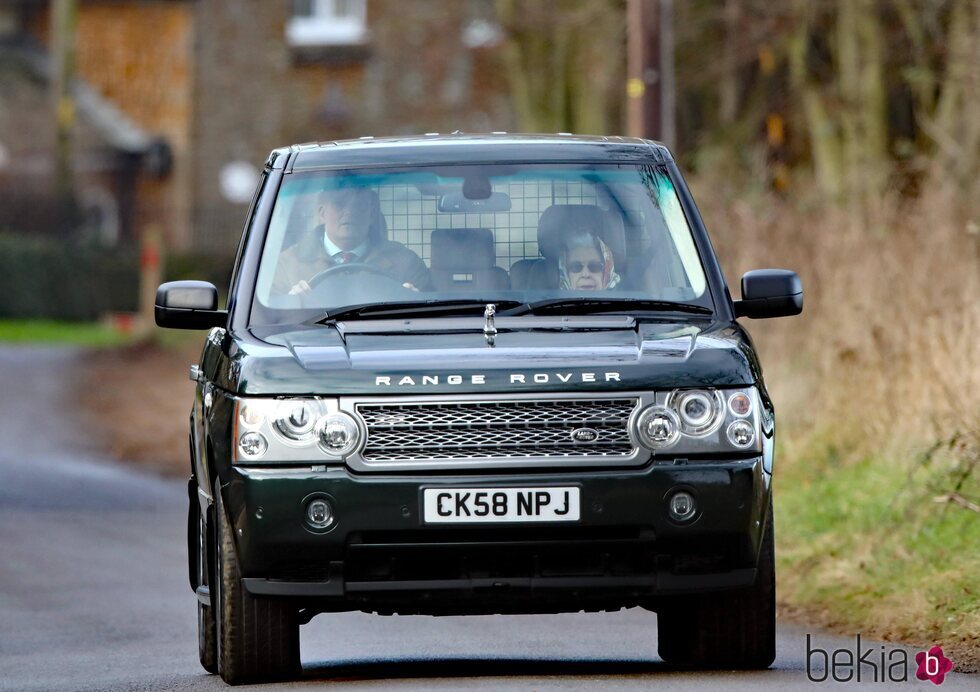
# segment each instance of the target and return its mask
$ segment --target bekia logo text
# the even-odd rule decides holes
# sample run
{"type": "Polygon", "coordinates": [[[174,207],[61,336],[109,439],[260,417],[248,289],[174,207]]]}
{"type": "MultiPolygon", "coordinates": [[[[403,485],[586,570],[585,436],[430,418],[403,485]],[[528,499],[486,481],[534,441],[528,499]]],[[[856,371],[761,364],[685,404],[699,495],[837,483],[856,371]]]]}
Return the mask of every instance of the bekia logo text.
{"type": "MultiPolygon", "coordinates": [[[[811,682],[823,682],[831,678],[837,682],[908,682],[909,661],[907,652],[900,648],[887,649],[884,645],[866,648],[862,646],[860,634],[856,636],[854,649],[840,648],[829,652],[821,647],[812,645],[811,634],[806,634],[806,675],[811,682]]],[[[937,685],[942,684],[945,676],[953,667],[952,661],[945,657],[940,647],[935,646],[927,651],[918,653],[914,657],[918,667],[916,677],[921,680],[929,680],[937,685]]]]}

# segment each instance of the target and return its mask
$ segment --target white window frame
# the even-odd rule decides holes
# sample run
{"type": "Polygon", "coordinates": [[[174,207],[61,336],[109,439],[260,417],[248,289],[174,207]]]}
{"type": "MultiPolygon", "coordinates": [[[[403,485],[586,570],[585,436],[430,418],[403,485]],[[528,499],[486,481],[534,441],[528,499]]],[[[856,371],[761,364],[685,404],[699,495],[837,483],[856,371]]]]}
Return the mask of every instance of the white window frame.
{"type": "Polygon", "coordinates": [[[288,20],[285,29],[286,39],[290,46],[311,46],[356,45],[365,43],[368,37],[367,24],[366,0],[311,0],[311,12],[309,16],[294,15],[288,20]],[[347,13],[341,13],[341,4],[347,7],[347,13]]]}

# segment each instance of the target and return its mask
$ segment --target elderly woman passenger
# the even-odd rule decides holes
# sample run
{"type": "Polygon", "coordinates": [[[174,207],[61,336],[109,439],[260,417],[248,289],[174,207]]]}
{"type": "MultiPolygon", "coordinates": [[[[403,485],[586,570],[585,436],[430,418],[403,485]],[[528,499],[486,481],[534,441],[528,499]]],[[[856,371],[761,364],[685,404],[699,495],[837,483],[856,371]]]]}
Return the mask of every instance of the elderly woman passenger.
{"type": "Polygon", "coordinates": [[[565,238],[559,258],[559,287],[566,290],[583,291],[604,290],[616,287],[620,281],[620,277],[615,270],[612,252],[603,240],[594,233],[587,230],[579,230],[571,233],[565,238]]]}

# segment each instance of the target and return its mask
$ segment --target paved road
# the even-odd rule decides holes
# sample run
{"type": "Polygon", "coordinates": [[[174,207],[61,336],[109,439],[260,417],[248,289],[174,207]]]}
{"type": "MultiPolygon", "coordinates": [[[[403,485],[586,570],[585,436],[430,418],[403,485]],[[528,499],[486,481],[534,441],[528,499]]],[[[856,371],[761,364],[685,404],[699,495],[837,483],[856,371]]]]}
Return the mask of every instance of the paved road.
{"type": "MultiPolygon", "coordinates": [[[[70,413],[78,404],[68,399],[66,383],[76,367],[78,352],[67,349],[0,349],[0,658],[0,690],[89,690],[223,689],[221,679],[205,674],[197,662],[195,601],[187,585],[184,544],[185,488],[179,481],[162,480],[112,463],[70,413]]],[[[359,614],[321,615],[302,629],[303,680],[274,688],[296,689],[326,684],[355,689],[437,690],[484,689],[559,690],[630,690],[798,688],[807,685],[805,628],[780,625],[776,666],[771,671],[702,673],[671,670],[656,658],[656,616],[637,609],[613,614],[463,618],[382,617],[359,614]]],[[[826,649],[855,648],[854,640],[819,635],[812,641],[826,649]]],[[[949,676],[942,689],[978,689],[976,676],[949,676]]],[[[910,682],[894,687],[933,689],[909,674],[910,682]]]]}

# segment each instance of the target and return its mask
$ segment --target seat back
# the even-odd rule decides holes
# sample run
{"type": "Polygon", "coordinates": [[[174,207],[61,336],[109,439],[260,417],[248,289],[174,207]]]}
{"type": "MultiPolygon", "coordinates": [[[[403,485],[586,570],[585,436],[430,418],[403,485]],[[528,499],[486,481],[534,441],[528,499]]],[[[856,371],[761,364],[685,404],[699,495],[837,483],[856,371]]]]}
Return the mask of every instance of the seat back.
{"type": "Polygon", "coordinates": [[[510,282],[506,271],[496,266],[496,256],[492,232],[486,228],[468,228],[464,229],[441,229],[433,231],[431,237],[431,266],[430,273],[435,290],[479,290],[510,289],[510,282]]]}
{"type": "Polygon", "coordinates": [[[615,266],[622,272],[626,262],[625,233],[622,218],[618,213],[605,211],[594,205],[584,204],[550,205],[539,218],[537,236],[540,258],[515,262],[511,270],[512,283],[516,289],[557,289],[559,285],[558,261],[562,246],[564,234],[578,230],[591,230],[606,243],[612,253],[615,266]]]}

